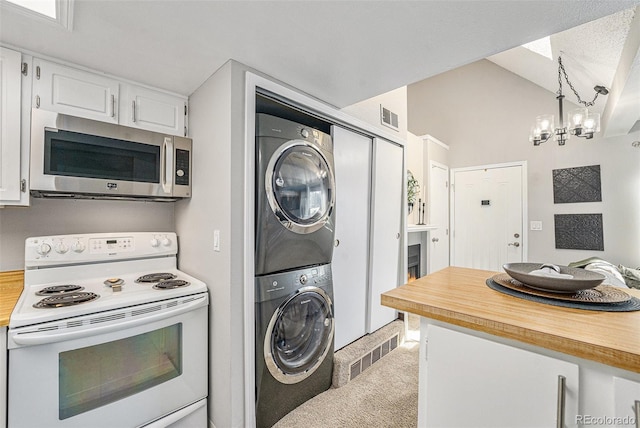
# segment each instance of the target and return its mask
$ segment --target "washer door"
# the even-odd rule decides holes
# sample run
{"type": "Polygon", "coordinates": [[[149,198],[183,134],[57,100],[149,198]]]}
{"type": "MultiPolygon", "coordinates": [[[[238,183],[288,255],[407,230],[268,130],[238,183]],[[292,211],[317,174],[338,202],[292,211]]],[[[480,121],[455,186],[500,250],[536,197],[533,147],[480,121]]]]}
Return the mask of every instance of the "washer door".
{"type": "Polygon", "coordinates": [[[267,166],[265,180],[265,188],[270,207],[283,226],[296,233],[303,234],[311,233],[323,227],[332,213],[335,201],[335,188],[332,167],[323,154],[308,142],[301,140],[292,140],[281,146],[272,156],[267,166]]]}
{"type": "Polygon", "coordinates": [[[332,345],[334,332],[334,323],[332,307],[332,303],[329,297],[322,289],[315,287],[306,287],[300,289],[284,302],[274,314],[269,323],[265,337],[264,346],[264,356],[267,368],[273,377],[281,383],[290,384],[298,383],[313,374],[323,361],[332,345]]]}

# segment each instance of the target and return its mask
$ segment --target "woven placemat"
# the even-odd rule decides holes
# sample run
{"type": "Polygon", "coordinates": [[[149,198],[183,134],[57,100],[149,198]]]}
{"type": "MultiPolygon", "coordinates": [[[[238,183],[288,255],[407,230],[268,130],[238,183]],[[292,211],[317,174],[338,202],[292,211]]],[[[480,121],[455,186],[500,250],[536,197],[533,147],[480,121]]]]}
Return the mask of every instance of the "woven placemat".
{"type": "Polygon", "coordinates": [[[607,285],[599,285],[593,288],[567,293],[550,292],[532,288],[505,273],[501,273],[493,276],[492,278],[495,282],[504,287],[527,294],[548,298],[569,301],[587,303],[622,303],[630,300],[632,296],[625,292],[620,288],[607,285]]]}
{"type": "Polygon", "coordinates": [[[602,303],[562,300],[539,296],[540,295],[529,294],[506,287],[489,278],[486,281],[487,286],[496,291],[515,297],[539,303],[562,307],[595,311],[620,312],[640,311],[640,299],[633,297],[626,301],[619,303],[602,303]]]}

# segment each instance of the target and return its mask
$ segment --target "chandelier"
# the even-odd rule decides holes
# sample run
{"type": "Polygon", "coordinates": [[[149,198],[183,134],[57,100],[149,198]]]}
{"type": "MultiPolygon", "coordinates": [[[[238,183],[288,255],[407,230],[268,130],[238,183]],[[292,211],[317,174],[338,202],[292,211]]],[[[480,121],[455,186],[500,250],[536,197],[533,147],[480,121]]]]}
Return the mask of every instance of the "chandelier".
{"type": "Polygon", "coordinates": [[[571,135],[588,139],[593,138],[594,134],[600,131],[600,114],[589,112],[588,108],[594,105],[596,100],[599,95],[608,95],[608,90],[603,86],[598,85],[594,87],[595,95],[591,102],[583,101],[573,86],[568,77],[563,65],[561,56],[558,56],[558,79],[559,87],[556,98],[558,102],[559,115],[558,113],[559,126],[555,127],[554,114],[548,114],[537,116],[529,138],[530,142],[537,146],[548,141],[553,135],[560,146],[564,145],[571,135]],[[564,96],[562,90],[562,81],[563,77],[576,96],[579,104],[585,105],[584,106],[568,113],[566,120],[567,126],[565,126],[563,115],[563,104],[564,96]]]}

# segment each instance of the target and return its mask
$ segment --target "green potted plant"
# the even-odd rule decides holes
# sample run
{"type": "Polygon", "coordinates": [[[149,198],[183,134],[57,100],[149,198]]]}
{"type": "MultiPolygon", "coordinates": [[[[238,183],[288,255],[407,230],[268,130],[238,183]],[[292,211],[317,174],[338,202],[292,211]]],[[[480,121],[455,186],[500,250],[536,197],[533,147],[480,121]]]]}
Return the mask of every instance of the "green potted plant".
{"type": "Polygon", "coordinates": [[[416,201],[416,198],[419,193],[420,187],[418,182],[413,175],[410,170],[407,170],[407,191],[408,213],[412,213],[414,205],[416,201]]]}

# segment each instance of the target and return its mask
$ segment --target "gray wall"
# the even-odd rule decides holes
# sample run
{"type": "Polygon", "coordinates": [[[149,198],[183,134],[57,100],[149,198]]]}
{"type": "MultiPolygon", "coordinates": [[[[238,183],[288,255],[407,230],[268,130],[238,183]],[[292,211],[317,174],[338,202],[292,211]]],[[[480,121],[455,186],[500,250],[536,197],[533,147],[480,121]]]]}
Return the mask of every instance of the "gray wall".
{"type": "MultiPolygon", "coordinates": [[[[564,264],[592,256],[601,257],[614,263],[634,267],[640,264],[640,150],[631,147],[631,142],[640,139],[640,132],[624,136],[605,139],[597,136],[590,140],[572,137],[563,148],[550,141],[536,148],[527,140],[534,117],[545,112],[557,114],[557,102],[553,94],[486,60],[482,60],[408,86],[409,131],[418,135],[429,133],[450,146],[449,165],[453,168],[526,160],[528,164],[528,220],[542,220],[543,231],[529,231],[529,261],[550,261],[564,264]],[[566,213],[603,213],[605,251],[556,250],[553,215],[566,213]],[[552,169],[601,164],[602,203],[553,204],[552,169]]],[[[565,111],[576,107],[570,103],[565,103],[565,111]]]]}
{"type": "Polygon", "coordinates": [[[103,232],[148,231],[175,231],[174,203],[133,201],[64,200],[31,198],[31,207],[5,207],[0,209],[0,271],[24,269],[24,242],[27,237],[36,236],[82,233],[103,232]]]}

